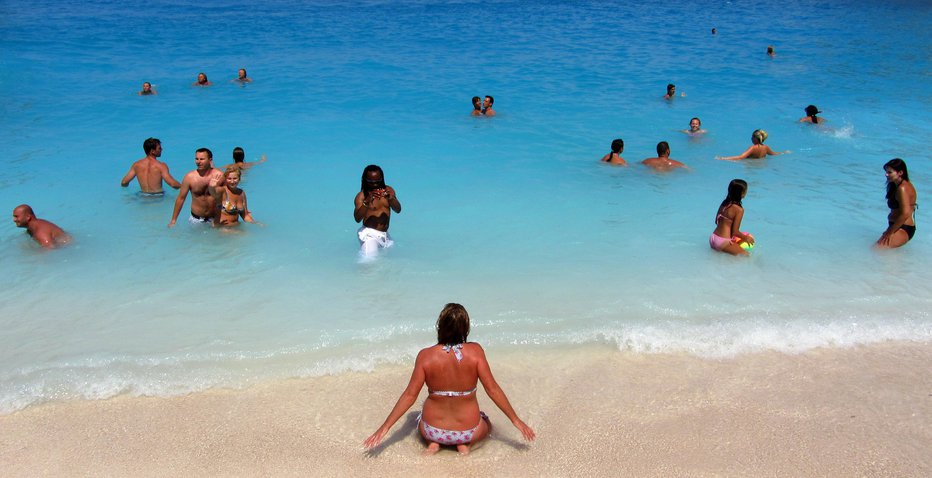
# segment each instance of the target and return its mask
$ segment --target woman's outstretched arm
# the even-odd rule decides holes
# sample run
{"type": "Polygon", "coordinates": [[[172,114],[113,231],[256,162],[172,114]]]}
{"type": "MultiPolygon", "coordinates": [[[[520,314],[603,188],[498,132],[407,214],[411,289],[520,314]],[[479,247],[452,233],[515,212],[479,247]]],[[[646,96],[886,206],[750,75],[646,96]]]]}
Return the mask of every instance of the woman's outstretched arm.
{"type": "Polygon", "coordinates": [[[371,435],[364,442],[365,448],[370,449],[379,445],[383,440],[385,436],[390,429],[397,421],[415,402],[425,382],[425,373],[422,366],[422,356],[425,352],[422,350],[418,355],[409,383],[383,424],[371,435]]]}
{"type": "Polygon", "coordinates": [[[489,365],[481,346],[479,346],[480,353],[478,367],[478,376],[487,394],[513,424],[522,434],[526,440],[533,440],[536,436],[534,430],[522,421],[517,415],[504,392],[497,383],[493,376],[489,365]]]}

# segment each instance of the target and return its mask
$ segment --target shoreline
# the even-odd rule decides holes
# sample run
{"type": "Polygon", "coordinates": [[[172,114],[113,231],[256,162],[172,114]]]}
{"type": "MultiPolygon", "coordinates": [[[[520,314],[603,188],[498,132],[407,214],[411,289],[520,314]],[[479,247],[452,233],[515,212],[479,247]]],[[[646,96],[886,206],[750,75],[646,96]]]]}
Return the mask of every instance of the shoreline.
{"type": "Polygon", "coordinates": [[[607,346],[589,345],[558,349],[515,349],[488,353],[492,369],[518,413],[539,435],[535,442],[527,444],[480,388],[478,401],[494,425],[492,436],[465,458],[446,448],[434,457],[419,456],[424,447],[413,426],[426,390],[375,451],[364,453],[361,442],[382,422],[407,382],[411,364],[382,366],[372,371],[270,382],[241,390],[212,390],[171,398],[118,397],[106,400],[43,404],[0,417],[0,465],[7,476],[122,475],[146,476],[287,475],[327,474],[333,476],[421,476],[443,474],[510,476],[563,476],[600,473],[619,476],[928,476],[932,470],[932,343],[894,342],[842,349],[821,348],[794,356],[768,351],[725,359],[705,359],[679,354],[630,354],[607,346]]]}

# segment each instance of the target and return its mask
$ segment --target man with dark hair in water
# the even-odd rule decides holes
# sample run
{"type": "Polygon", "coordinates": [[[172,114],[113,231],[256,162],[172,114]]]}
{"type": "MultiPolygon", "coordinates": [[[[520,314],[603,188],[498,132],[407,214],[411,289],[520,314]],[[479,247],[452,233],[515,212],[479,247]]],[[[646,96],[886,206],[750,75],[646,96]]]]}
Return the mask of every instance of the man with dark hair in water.
{"type": "Polygon", "coordinates": [[[482,114],[486,116],[495,116],[496,113],[492,107],[494,100],[493,96],[486,95],[484,99],[483,105],[482,114]]]}
{"type": "Polygon", "coordinates": [[[685,164],[670,158],[670,149],[669,145],[665,140],[658,143],[656,148],[658,157],[648,158],[642,161],[642,164],[656,170],[668,170],[679,167],[686,168],[685,164]]]}
{"type": "Polygon", "coordinates": [[[213,167],[211,150],[205,148],[196,149],[195,158],[196,169],[187,173],[183,178],[180,190],[175,202],[171,219],[168,227],[174,226],[189,192],[192,194],[191,213],[189,222],[193,224],[210,222],[218,212],[217,205],[211,193],[211,189],[221,185],[223,174],[220,170],[213,167]]]}
{"type": "Polygon", "coordinates": [[[171,176],[167,164],[158,160],[162,152],[160,140],[150,137],[144,141],[143,145],[146,156],[134,162],[129,171],[121,181],[121,186],[126,187],[134,178],[138,181],[142,195],[160,196],[164,194],[162,186],[163,181],[167,183],[174,189],[180,188],[181,184],[171,176]]]}
{"type": "Polygon", "coordinates": [[[363,171],[360,191],[355,198],[354,218],[356,222],[362,222],[362,226],[358,231],[358,236],[361,246],[360,253],[364,256],[370,257],[376,255],[379,249],[390,247],[393,243],[388,233],[391,212],[401,213],[401,205],[397,198],[393,188],[385,184],[383,171],[378,165],[369,165],[363,171]]]}
{"type": "Polygon", "coordinates": [[[666,95],[662,98],[669,100],[675,98],[676,88],[675,84],[671,83],[667,85],[667,90],[666,95]]]}
{"type": "Polygon", "coordinates": [[[49,221],[37,218],[29,205],[23,204],[13,209],[13,221],[17,227],[25,228],[31,237],[44,248],[50,249],[68,244],[72,237],[59,227],[49,221]]]}

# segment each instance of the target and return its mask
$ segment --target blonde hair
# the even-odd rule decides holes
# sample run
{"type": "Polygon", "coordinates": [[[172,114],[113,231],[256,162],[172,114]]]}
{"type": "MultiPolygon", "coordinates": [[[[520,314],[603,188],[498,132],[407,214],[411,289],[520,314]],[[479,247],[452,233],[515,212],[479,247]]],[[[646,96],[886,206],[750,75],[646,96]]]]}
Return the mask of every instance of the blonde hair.
{"type": "Polygon", "coordinates": [[[768,137],[768,133],[764,130],[760,129],[756,129],[752,134],[752,138],[757,140],[758,144],[763,144],[764,142],[768,137]]]}
{"type": "Polygon", "coordinates": [[[240,169],[235,166],[230,165],[226,168],[223,174],[224,179],[227,179],[230,174],[235,172],[241,178],[242,175],[240,169]]]}

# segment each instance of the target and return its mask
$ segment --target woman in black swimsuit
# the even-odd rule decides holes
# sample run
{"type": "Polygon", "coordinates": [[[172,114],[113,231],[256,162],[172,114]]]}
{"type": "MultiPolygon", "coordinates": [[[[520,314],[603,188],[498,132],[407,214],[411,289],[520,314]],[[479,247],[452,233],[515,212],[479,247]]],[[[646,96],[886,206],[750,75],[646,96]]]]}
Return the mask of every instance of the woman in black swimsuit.
{"type": "Polygon", "coordinates": [[[877,247],[887,248],[894,248],[899,247],[911,240],[916,230],[914,214],[917,204],[917,192],[909,180],[906,162],[898,157],[889,161],[884,165],[887,181],[887,189],[886,198],[890,213],[888,217],[888,226],[876,243],[877,247]]]}

